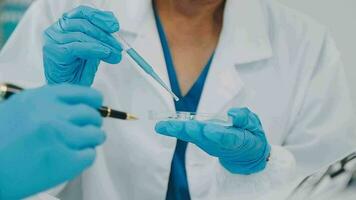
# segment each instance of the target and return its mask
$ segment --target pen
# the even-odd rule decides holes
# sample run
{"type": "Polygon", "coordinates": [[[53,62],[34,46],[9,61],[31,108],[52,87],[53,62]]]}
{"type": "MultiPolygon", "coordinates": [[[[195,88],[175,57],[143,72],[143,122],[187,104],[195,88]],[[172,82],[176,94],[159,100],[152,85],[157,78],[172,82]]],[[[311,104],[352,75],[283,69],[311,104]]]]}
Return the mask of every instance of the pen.
{"type": "MultiPolygon", "coordinates": [[[[138,118],[128,113],[112,109],[108,107],[104,106],[103,106],[98,109],[98,111],[102,117],[106,117],[124,120],[137,120],[138,118]]],[[[1,99],[5,100],[12,96],[13,95],[23,90],[24,89],[20,87],[12,84],[0,84],[0,101],[1,99]]]]}

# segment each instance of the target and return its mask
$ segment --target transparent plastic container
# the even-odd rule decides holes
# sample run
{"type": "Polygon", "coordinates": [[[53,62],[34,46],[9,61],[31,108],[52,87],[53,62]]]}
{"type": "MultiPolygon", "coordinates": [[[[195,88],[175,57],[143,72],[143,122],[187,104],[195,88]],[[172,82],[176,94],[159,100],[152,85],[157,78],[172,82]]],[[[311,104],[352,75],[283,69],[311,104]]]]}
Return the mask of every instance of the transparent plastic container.
{"type": "Polygon", "coordinates": [[[195,120],[203,122],[207,122],[216,124],[224,126],[232,126],[232,118],[226,115],[225,116],[208,113],[204,113],[184,112],[165,112],[149,111],[148,115],[148,119],[151,120],[161,121],[170,120],[180,120],[184,121],[195,120]]]}

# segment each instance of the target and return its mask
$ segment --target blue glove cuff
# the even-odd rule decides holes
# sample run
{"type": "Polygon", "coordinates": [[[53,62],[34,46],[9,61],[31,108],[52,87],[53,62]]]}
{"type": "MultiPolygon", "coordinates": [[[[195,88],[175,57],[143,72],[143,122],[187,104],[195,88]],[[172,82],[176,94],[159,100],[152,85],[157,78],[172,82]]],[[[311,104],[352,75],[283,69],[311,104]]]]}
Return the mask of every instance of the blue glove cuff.
{"type": "MultiPolygon", "coordinates": [[[[55,65],[58,67],[54,67],[49,63],[45,63],[45,65],[49,65],[53,67],[45,67],[45,76],[48,84],[56,84],[65,83],[81,85],[86,86],[90,86],[93,82],[92,76],[93,78],[98,67],[99,61],[95,60],[87,61],[89,60],[75,60],[74,62],[69,65],[55,65]],[[84,76],[84,70],[86,70],[86,73],[91,73],[91,75],[89,79],[88,76],[84,76]],[[93,62],[88,65],[86,64],[89,62],[93,62]],[[78,67],[75,67],[70,65],[74,65],[78,67]]],[[[44,62],[53,62],[48,60],[44,62]]]]}
{"type": "Polygon", "coordinates": [[[234,174],[240,174],[247,175],[259,172],[265,169],[268,160],[270,155],[271,149],[270,145],[266,143],[265,149],[264,150],[262,154],[258,158],[254,160],[244,161],[228,160],[219,158],[220,163],[224,166],[223,167],[226,169],[230,172],[234,174]]]}

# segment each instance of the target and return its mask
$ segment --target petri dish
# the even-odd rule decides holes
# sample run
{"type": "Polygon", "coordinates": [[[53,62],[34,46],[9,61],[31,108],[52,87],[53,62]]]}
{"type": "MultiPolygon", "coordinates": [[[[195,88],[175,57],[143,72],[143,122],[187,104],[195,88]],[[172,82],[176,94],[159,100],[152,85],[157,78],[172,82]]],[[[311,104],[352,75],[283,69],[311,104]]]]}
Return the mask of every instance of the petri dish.
{"type": "Polygon", "coordinates": [[[182,111],[174,112],[165,112],[149,111],[148,115],[148,119],[151,120],[161,121],[170,120],[180,120],[184,121],[195,120],[203,122],[207,122],[216,124],[224,126],[232,126],[232,118],[226,115],[220,115],[209,113],[205,113],[185,112],[180,112],[182,111]]]}

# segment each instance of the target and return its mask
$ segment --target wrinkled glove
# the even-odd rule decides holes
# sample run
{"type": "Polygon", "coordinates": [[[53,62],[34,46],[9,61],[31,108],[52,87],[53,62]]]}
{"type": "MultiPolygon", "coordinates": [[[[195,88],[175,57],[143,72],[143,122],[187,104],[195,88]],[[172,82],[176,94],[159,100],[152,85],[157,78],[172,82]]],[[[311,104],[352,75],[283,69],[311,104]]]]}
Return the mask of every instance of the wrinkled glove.
{"type": "Polygon", "coordinates": [[[220,163],[229,171],[236,174],[250,174],[258,172],[265,168],[270,151],[270,146],[267,141],[259,118],[253,113],[246,108],[241,109],[232,109],[227,113],[233,120],[233,127],[227,127],[207,122],[191,121],[162,121],[157,124],[155,130],[159,133],[168,136],[175,137],[181,140],[192,143],[196,145],[209,154],[219,158],[220,163]]]}
{"type": "Polygon", "coordinates": [[[102,103],[102,97],[100,93],[86,87],[63,85],[56,86],[47,86],[42,88],[30,90],[14,95],[6,101],[0,103],[0,199],[19,199],[32,195],[50,188],[73,178],[81,173],[81,172],[92,164],[96,156],[95,147],[103,143],[106,137],[104,132],[100,128],[102,124],[102,118],[96,108],[100,107],[102,103]]]}
{"type": "Polygon", "coordinates": [[[89,86],[92,84],[99,64],[101,60],[111,64],[115,64],[120,62],[122,49],[120,43],[110,34],[119,31],[119,24],[112,12],[106,12],[85,6],[81,6],[63,15],[63,17],[45,31],[44,36],[45,44],[43,49],[43,53],[45,76],[49,84],[64,83],[68,83],[89,86]]]}

